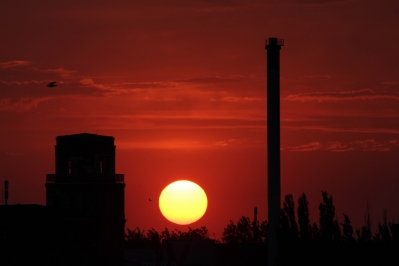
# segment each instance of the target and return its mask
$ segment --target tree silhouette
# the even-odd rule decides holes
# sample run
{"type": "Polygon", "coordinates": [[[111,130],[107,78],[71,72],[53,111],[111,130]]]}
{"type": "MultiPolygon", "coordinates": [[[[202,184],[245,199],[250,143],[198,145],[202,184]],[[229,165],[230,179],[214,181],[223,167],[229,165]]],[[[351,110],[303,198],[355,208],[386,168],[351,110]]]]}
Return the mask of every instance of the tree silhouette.
{"type": "Polygon", "coordinates": [[[305,193],[302,193],[298,200],[298,206],[297,210],[299,229],[299,236],[301,240],[305,241],[309,241],[311,238],[311,229],[309,217],[309,209],[308,205],[309,205],[308,201],[307,201],[305,193]]]}
{"type": "Polygon", "coordinates": [[[351,224],[351,222],[348,216],[349,215],[343,214],[344,218],[344,222],[342,223],[341,224],[343,229],[341,230],[343,231],[342,240],[346,242],[352,242],[355,240],[353,236],[353,228],[351,224]]]}
{"type": "Polygon", "coordinates": [[[372,239],[371,225],[370,210],[368,202],[365,204],[367,205],[366,212],[364,220],[365,220],[365,224],[359,229],[356,230],[357,238],[358,236],[358,241],[363,242],[370,242],[372,239]]]}
{"type": "Polygon", "coordinates": [[[320,229],[317,224],[318,223],[314,222],[313,223],[311,227],[311,237],[313,241],[317,241],[321,239],[321,234],[320,229]]]}
{"type": "Polygon", "coordinates": [[[297,240],[298,236],[298,227],[295,216],[295,208],[293,199],[292,194],[287,194],[283,203],[283,208],[281,208],[280,213],[279,239],[283,243],[291,243],[296,240],[297,240]]]}
{"type": "Polygon", "coordinates": [[[333,236],[333,240],[336,242],[340,242],[342,237],[341,230],[339,224],[337,220],[334,220],[333,236]]]}
{"type": "Polygon", "coordinates": [[[139,227],[136,227],[136,229],[130,230],[128,227],[126,236],[125,237],[127,245],[131,247],[158,247],[160,244],[161,240],[161,236],[153,228],[145,233],[145,231],[140,229],[139,227]]]}
{"type": "Polygon", "coordinates": [[[186,232],[177,231],[179,232],[179,239],[189,238],[192,239],[209,239],[209,233],[208,229],[204,226],[202,226],[202,227],[194,229],[193,229],[190,227],[188,227],[188,231],[186,232]]]}
{"type": "MultiPolygon", "coordinates": [[[[399,265],[399,259],[397,255],[397,246],[393,246],[392,224],[388,222],[386,209],[383,213],[383,221],[379,223],[377,233],[373,236],[371,229],[370,209],[368,202],[364,219],[365,223],[360,229],[356,230],[357,240],[354,236],[354,229],[347,214],[343,214],[344,218],[341,224],[335,218],[335,207],[333,201],[333,197],[326,192],[322,190],[322,201],[319,205],[319,225],[315,221],[310,226],[308,202],[304,193],[299,197],[297,210],[298,222],[295,217],[295,207],[292,194],[286,195],[280,211],[279,244],[280,248],[277,260],[280,265],[302,264],[307,265],[353,265],[373,263],[383,265],[399,265]]],[[[257,259],[266,261],[267,257],[264,251],[267,235],[268,224],[266,220],[260,223],[256,220],[252,221],[249,217],[242,216],[235,224],[231,219],[222,234],[221,243],[216,241],[216,250],[224,256],[222,265],[253,265],[257,259]]],[[[207,228],[204,226],[196,229],[189,228],[185,232],[175,229],[171,231],[166,228],[160,233],[153,229],[146,231],[142,230],[138,227],[133,230],[127,229],[126,240],[128,247],[139,248],[151,248],[159,251],[162,240],[195,239],[209,239],[209,233],[207,228]]]]}
{"type": "Polygon", "coordinates": [[[290,234],[290,226],[289,219],[287,215],[284,211],[284,209],[281,209],[280,212],[280,222],[278,234],[279,242],[281,243],[285,243],[290,242],[291,239],[290,234]]]}
{"type": "Polygon", "coordinates": [[[132,230],[128,228],[125,237],[126,242],[127,246],[135,248],[141,247],[142,248],[159,248],[163,240],[193,239],[210,239],[208,230],[204,225],[200,228],[193,229],[189,227],[187,232],[183,232],[176,229],[170,232],[167,228],[159,234],[155,229],[151,229],[146,232],[138,227],[132,230]]]}
{"type": "Polygon", "coordinates": [[[387,220],[387,212],[385,209],[383,212],[383,224],[379,223],[378,228],[379,233],[381,238],[381,241],[384,243],[390,243],[392,240],[391,231],[390,229],[391,225],[387,220]]]}
{"type": "Polygon", "coordinates": [[[223,232],[222,235],[222,241],[228,243],[248,243],[252,242],[253,236],[252,228],[250,218],[248,217],[242,216],[236,224],[230,220],[230,222],[223,232]]]}
{"type": "Polygon", "coordinates": [[[166,229],[165,227],[165,230],[161,232],[161,235],[162,239],[173,240],[179,239],[180,235],[179,236],[179,231],[176,229],[170,232],[167,227],[166,229]]]}
{"type": "Polygon", "coordinates": [[[262,221],[259,227],[259,239],[256,240],[260,242],[262,243],[266,243],[267,242],[268,228],[268,224],[267,220],[263,220],[265,221],[262,221]]]}
{"type": "Polygon", "coordinates": [[[238,235],[237,231],[238,231],[237,227],[231,219],[229,223],[226,227],[222,233],[222,242],[229,243],[238,243],[239,239],[238,241],[237,235],[238,235]]]}
{"type": "MultiPolygon", "coordinates": [[[[320,228],[320,232],[322,239],[329,242],[333,241],[335,236],[336,238],[337,236],[337,226],[338,222],[334,221],[335,211],[335,207],[333,203],[333,197],[328,195],[328,193],[324,191],[322,191],[322,195],[323,201],[319,206],[320,217],[319,220],[320,228]]],[[[339,225],[338,228],[339,230],[339,225]]]]}
{"type": "Polygon", "coordinates": [[[134,228],[136,229],[130,230],[128,227],[127,232],[127,233],[125,237],[127,241],[138,242],[136,243],[145,241],[146,237],[145,235],[145,231],[140,229],[139,227],[134,228]]]}
{"type": "Polygon", "coordinates": [[[267,233],[267,222],[263,221],[260,225],[254,225],[251,221],[249,217],[242,216],[236,224],[231,220],[227,226],[223,231],[221,240],[225,243],[236,243],[236,244],[265,242],[267,233]],[[253,231],[258,230],[258,235],[253,231]]]}
{"type": "Polygon", "coordinates": [[[292,240],[296,240],[298,237],[298,227],[295,216],[295,205],[294,203],[292,194],[288,194],[285,196],[285,200],[283,203],[283,209],[285,213],[287,216],[289,224],[289,238],[292,240]]]}

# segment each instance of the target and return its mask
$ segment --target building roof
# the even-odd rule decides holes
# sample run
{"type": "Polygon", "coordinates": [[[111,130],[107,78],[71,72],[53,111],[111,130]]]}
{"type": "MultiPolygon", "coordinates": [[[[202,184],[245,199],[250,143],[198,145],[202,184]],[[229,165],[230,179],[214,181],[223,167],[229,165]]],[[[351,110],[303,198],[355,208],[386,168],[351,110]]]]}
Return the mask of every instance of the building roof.
{"type": "Polygon", "coordinates": [[[80,133],[76,134],[66,135],[58,136],[56,137],[57,141],[59,139],[63,139],[67,138],[69,139],[73,138],[80,139],[91,138],[89,139],[98,138],[104,138],[111,139],[109,138],[116,139],[112,136],[107,136],[95,134],[87,133],[80,133]]]}

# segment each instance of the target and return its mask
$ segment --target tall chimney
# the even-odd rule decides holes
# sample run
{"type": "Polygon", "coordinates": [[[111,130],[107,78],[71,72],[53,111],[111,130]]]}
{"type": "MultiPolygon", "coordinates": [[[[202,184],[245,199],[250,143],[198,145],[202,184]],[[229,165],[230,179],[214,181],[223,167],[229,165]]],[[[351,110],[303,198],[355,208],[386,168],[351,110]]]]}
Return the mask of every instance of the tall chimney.
{"type": "Polygon", "coordinates": [[[267,141],[268,149],[267,153],[268,161],[268,266],[276,265],[277,249],[278,245],[277,240],[277,233],[279,225],[280,207],[280,124],[280,49],[284,44],[284,40],[275,38],[270,38],[266,40],[267,60],[267,141]]]}

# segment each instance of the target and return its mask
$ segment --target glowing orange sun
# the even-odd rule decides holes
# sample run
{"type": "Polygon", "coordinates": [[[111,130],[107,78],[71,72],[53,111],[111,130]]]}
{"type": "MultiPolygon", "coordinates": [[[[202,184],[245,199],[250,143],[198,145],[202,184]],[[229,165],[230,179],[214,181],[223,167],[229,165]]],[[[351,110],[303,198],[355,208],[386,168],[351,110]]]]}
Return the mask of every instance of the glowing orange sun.
{"type": "Polygon", "coordinates": [[[200,219],[204,214],[207,208],[208,201],[204,190],[200,186],[193,182],[185,180],[180,180],[172,183],[165,187],[161,193],[159,199],[159,207],[164,217],[171,222],[182,225],[190,224],[200,219]]]}

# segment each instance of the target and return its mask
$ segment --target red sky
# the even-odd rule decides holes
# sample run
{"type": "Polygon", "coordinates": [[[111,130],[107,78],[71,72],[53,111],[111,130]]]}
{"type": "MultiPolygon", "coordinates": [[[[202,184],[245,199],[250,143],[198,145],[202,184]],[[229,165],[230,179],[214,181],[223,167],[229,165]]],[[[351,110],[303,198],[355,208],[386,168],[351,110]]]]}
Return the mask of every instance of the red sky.
{"type": "Polygon", "coordinates": [[[229,220],[237,221],[242,215],[253,217],[253,207],[258,206],[258,218],[267,219],[266,150],[266,54],[264,42],[269,36],[286,39],[281,51],[281,121],[282,196],[290,192],[296,200],[303,191],[308,197],[312,221],[317,221],[322,189],[333,195],[338,219],[342,222],[345,212],[357,228],[362,226],[367,200],[370,204],[374,231],[386,208],[389,221],[399,221],[399,160],[399,3],[395,0],[306,0],[236,1],[232,0],[162,1],[54,1],[3,1],[0,11],[0,144],[1,178],[10,180],[10,203],[32,203],[45,204],[45,174],[55,172],[54,149],[56,136],[86,132],[115,136],[117,172],[125,174],[127,227],[160,230],[164,228],[186,230],[187,226],[174,225],[161,216],[157,203],[161,190],[172,181],[186,179],[196,182],[207,192],[209,204],[205,217],[190,226],[196,228],[204,225],[219,238],[229,220]],[[49,81],[57,81],[58,87],[50,88],[46,86],[49,81]]]}

